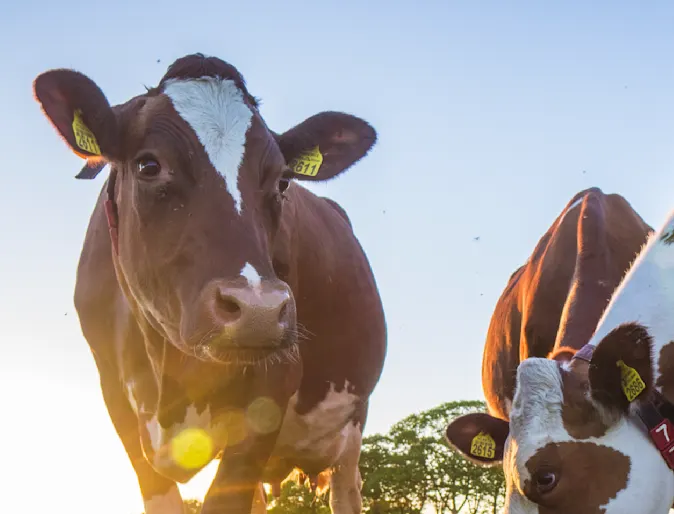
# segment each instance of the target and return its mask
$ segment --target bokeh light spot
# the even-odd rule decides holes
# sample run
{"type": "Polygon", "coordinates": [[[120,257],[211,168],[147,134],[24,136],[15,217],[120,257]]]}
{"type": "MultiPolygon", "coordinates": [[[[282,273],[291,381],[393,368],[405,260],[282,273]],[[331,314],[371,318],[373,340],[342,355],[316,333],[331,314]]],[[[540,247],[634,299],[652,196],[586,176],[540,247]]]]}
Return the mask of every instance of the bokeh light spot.
{"type": "Polygon", "coordinates": [[[257,398],[248,406],[247,415],[248,423],[255,432],[259,434],[268,434],[278,429],[281,423],[282,415],[281,410],[275,401],[269,397],[262,396],[257,398]]]}
{"type": "Polygon", "coordinates": [[[207,432],[199,428],[187,428],[175,436],[171,441],[170,449],[172,460],[185,469],[197,469],[206,465],[211,460],[213,449],[213,443],[211,438],[207,432]]]}

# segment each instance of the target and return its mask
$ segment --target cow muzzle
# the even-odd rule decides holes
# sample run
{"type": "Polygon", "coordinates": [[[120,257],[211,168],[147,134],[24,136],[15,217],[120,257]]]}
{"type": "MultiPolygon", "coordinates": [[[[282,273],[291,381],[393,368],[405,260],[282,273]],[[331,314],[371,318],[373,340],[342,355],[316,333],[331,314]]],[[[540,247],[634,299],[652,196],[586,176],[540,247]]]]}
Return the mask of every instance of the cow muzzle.
{"type": "Polygon", "coordinates": [[[240,286],[224,280],[218,280],[210,283],[203,291],[194,314],[198,320],[196,324],[192,324],[201,335],[196,343],[195,352],[198,356],[216,360],[222,360],[222,356],[238,350],[270,352],[296,343],[296,316],[294,299],[288,286],[280,281],[264,281],[254,286],[240,286]]]}

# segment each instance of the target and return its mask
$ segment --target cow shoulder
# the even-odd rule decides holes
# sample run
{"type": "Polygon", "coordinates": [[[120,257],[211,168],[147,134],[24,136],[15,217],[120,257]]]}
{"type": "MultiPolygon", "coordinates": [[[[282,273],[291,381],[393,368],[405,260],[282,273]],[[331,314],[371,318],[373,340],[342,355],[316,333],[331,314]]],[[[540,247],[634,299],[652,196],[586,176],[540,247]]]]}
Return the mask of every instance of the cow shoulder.
{"type": "Polygon", "coordinates": [[[329,205],[346,221],[350,228],[353,228],[349,217],[345,210],[335,201],[331,199],[326,197],[321,198],[329,205]]]}

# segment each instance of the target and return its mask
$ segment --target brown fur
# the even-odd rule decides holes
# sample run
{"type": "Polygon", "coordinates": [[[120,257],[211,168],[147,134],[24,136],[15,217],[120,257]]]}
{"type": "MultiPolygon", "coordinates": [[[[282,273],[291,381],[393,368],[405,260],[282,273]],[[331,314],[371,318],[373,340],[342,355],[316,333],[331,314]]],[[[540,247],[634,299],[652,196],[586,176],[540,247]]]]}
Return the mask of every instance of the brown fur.
{"type": "Polygon", "coordinates": [[[559,484],[553,491],[546,495],[538,494],[531,481],[524,483],[524,492],[527,497],[538,504],[538,514],[601,514],[605,511],[601,507],[626,487],[630,468],[629,458],[610,448],[590,443],[571,442],[569,443],[550,443],[538,451],[526,464],[528,471],[533,475],[540,470],[553,470],[560,473],[559,484]],[[605,469],[610,469],[611,473],[605,473],[605,469]],[[599,475],[602,480],[596,480],[599,475]]]}
{"type": "Polygon", "coordinates": [[[652,338],[644,327],[636,323],[626,323],[615,328],[604,337],[596,348],[589,369],[589,378],[592,390],[592,396],[594,400],[611,409],[616,409],[620,412],[627,413],[629,403],[621,388],[621,373],[617,364],[620,359],[628,366],[635,369],[647,387],[639,396],[646,397],[653,386],[653,371],[651,357],[652,338]]]}
{"type": "MultiPolygon", "coordinates": [[[[284,413],[292,395],[297,395],[296,415],[308,414],[324,400],[331,386],[339,393],[347,384],[358,400],[343,422],[362,430],[366,420],[368,399],[382,372],[386,348],[386,328],[381,301],[370,265],[341,207],[315,195],[290,179],[305,180],[287,166],[300,152],[318,146],[324,158],[318,175],[307,180],[330,180],[365,156],[376,140],[376,131],[362,119],[340,112],[320,112],[282,134],[271,132],[257,110],[257,103],[236,68],[222,60],[197,54],[181,58],[171,65],[157,87],[113,108],[93,81],[72,69],[49,71],[35,79],[34,90],[43,111],[73,151],[91,161],[78,177],[93,178],[102,168],[101,161],[108,162],[116,178],[113,199],[119,214],[119,253],[113,251],[104,210],[107,182],[93,211],[78,266],[75,303],[85,337],[96,360],[104,399],[113,423],[136,472],[143,497],[148,499],[174,488],[174,481],[187,481],[196,471],[182,469],[174,463],[156,465],[145,424],[153,414],[164,428],[184,421],[188,407],[220,417],[245,410],[256,397],[270,397],[284,413]],[[239,216],[224,183],[194,132],[162,93],[169,79],[205,77],[228,78],[235,83],[253,114],[237,179],[245,208],[239,216]],[[102,155],[99,159],[77,149],[71,124],[76,107],[99,143],[102,155]],[[257,291],[240,274],[244,264],[252,265],[262,278],[257,291]],[[158,164],[158,174],[143,178],[140,165],[148,156],[158,164]],[[133,382],[139,413],[133,412],[124,387],[133,382]],[[281,294],[289,293],[283,304],[268,303],[281,294]],[[232,328],[229,319],[245,320],[232,328]]],[[[279,484],[296,466],[324,481],[329,470],[351,456],[305,453],[275,459],[274,451],[280,428],[268,433],[245,432],[221,453],[222,461],[204,503],[204,514],[225,512],[248,513],[260,480],[279,484]]],[[[341,426],[320,438],[340,437],[341,426]]]]}
{"type": "Polygon", "coordinates": [[[519,363],[528,357],[550,357],[565,361],[572,351],[576,351],[588,341],[612,294],[652,230],[621,195],[606,195],[596,188],[581,191],[574,197],[539,241],[526,264],[512,275],[494,310],[487,336],[482,363],[483,386],[490,413],[507,420],[507,402],[512,400],[515,387],[515,375],[519,363]],[[577,200],[581,200],[581,204],[569,212],[568,208],[577,200]]]}
{"type": "Polygon", "coordinates": [[[596,409],[587,397],[589,386],[585,372],[576,369],[562,374],[564,398],[564,404],[562,410],[562,418],[565,428],[570,435],[577,439],[587,439],[591,437],[600,437],[605,434],[608,427],[597,414],[596,409]]]}

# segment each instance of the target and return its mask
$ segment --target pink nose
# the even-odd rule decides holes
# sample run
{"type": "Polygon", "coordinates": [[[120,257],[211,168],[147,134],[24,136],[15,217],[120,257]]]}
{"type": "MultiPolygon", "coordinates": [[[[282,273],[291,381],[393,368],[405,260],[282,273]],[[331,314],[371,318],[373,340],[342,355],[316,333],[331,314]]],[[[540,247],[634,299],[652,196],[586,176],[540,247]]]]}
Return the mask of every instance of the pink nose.
{"type": "Polygon", "coordinates": [[[284,336],[295,324],[294,304],[289,289],[286,285],[264,286],[259,288],[241,287],[234,287],[221,284],[213,287],[213,294],[207,300],[212,319],[221,330],[222,336],[216,344],[232,344],[242,347],[271,347],[280,345],[284,336]]]}

